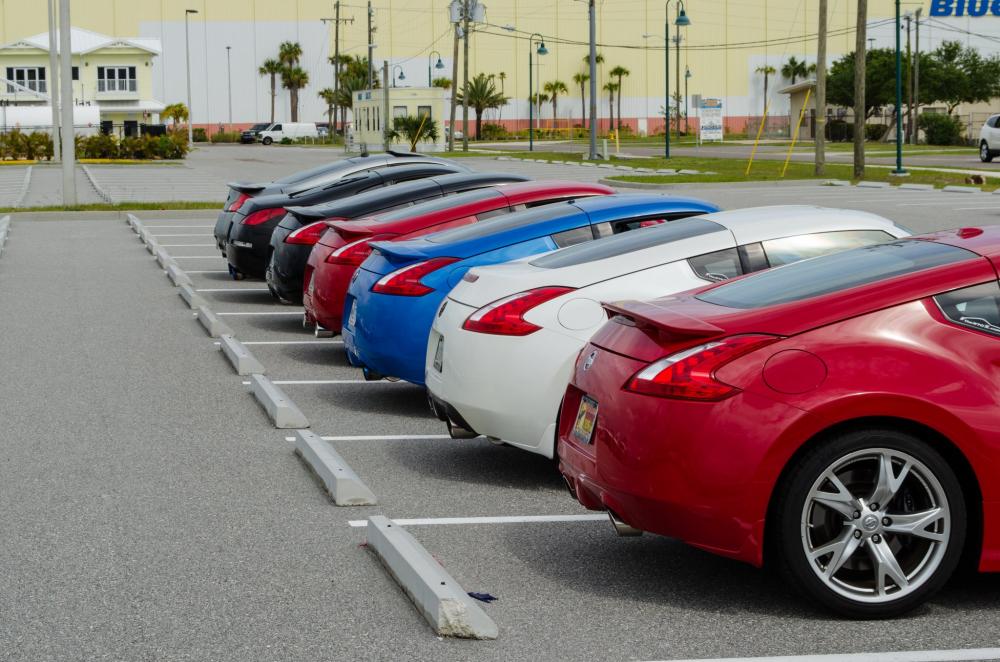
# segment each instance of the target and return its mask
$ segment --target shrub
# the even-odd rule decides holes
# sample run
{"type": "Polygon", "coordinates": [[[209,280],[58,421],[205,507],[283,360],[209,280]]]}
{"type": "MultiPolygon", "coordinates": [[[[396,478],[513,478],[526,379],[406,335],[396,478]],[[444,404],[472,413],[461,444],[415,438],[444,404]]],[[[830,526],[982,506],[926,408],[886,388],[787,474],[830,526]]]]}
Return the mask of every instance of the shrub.
{"type": "Polygon", "coordinates": [[[882,124],[865,124],[865,138],[869,141],[880,141],[888,131],[888,125],[882,124]]]}
{"type": "Polygon", "coordinates": [[[927,143],[933,145],[952,145],[961,143],[964,126],[958,118],[947,114],[939,113],[923,113],[918,116],[918,127],[924,131],[927,143]]]}
{"type": "Polygon", "coordinates": [[[841,142],[852,141],[854,136],[854,124],[841,120],[832,120],[826,123],[826,139],[835,142],[841,142]]]}
{"type": "Polygon", "coordinates": [[[286,136],[287,137],[283,137],[280,141],[280,144],[286,145],[290,145],[294,143],[294,142],[291,138],[286,136]]]}
{"type": "Polygon", "coordinates": [[[77,158],[111,159],[118,158],[118,141],[113,135],[101,134],[91,135],[93,136],[84,137],[77,142],[77,158]]]}
{"type": "Polygon", "coordinates": [[[240,132],[232,132],[220,131],[213,134],[210,139],[210,143],[235,143],[240,141],[240,132]]]}
{"type": "Polygon", "coordinates": [[[208,140],[206,132],[204,128],[193,128],[193,142],[207,142],[208,140]]]}
{"type": "Polygon", "coordinates": [[[502,140],[509,137],[509,133],[503,125],[492,123],[483,123],[481,128],[482,130],[482,139],[490,141],[491,140],[502,140]]]}

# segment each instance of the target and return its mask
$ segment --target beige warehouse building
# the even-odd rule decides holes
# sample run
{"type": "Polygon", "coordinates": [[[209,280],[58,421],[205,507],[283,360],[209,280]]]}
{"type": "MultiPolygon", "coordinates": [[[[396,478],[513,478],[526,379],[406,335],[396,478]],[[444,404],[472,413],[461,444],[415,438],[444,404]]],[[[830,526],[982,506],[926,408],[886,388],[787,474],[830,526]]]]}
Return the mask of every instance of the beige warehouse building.
{"type": "MultiPolygon", "coordinates": [[[[333,22],[333,0],[72,0],[73,26],[111,36],[158,39],[163,51],[152,63],[152,97],[167,103],[185,100],[184,9],[198,10],[190,19],[194,123],[214,125],[229,121],[229,93],[232,97],[232,121],[242,124],[270,119],[269,81],[256,72],[261,61],[276,54],[279,42],[298,41],[304,50],[301,64],[309,73],[310,85],[300,93],[302,120],[324,121],[326,111],[316,92],[332,85],[333,22]]],[[[679,50],[671,43],[670,90],[677,91],[677,55],[682,93],[686,81],[690,107],[698,96],[723,99],[727,128],[736,130],[747,117],[760,116],[764,105],[764,76],[757,70],[767,65],[779,70],[789,57],[815,61],[817,0],[690,0],[685,4],[691,26],[682,29],[679,50]]],[[[585,70],[587,27],[586,3],[570,0],[487,0],[484,23],[477,24],[470,43],[470,73],[502,74],[503,91],[512,98],[507,107],[487,112],[490,121],[524,122],[528,114],[528,35],[539,32],[549,53],[535,59],[538,81],[564,81],[569,91],[541,107],[543,126],[580,124],[581,90],[572,77],[585,70]]],[[[622,115],[636,131],[662,131],[664,96],[664,2],[657,0],[599,0],[597,37],[605,61],[599,72],[599,84],[608,83],[610,70],[620,65],[630,72],[622,81],[622,115]]],[[[373,0],[375,63],[389,62],[399,85],[427,86],[428,66],[441,58],[445,69],[431,69],[432,76],[451,76],[453,39],[447,0],[373,0]]],[[[965,18],[929,22],[921,28],[922,47],[933,47],[945,39],[959,39],[989,52],[997,50],[997,40],[976,38],[968,32],[1000,37],[997,20],[965,18]]],[[[0,0],[0,43],[8,43],[46,31],[45,3],[0,0]]],[[[363,0],[341,2],[340,50],[347,55],[367,54],[367,9],[363,0]]],[[[829,0],[829,59],[854,50],[855,0],[829,0]]],[[[893,44],[893,0],[870,0],[869,35],[877,48],[893,44]]],[[[788,98],[776,91],[790,83],[778,74],[769,78],[768,95],[775,116],[788,114],[788,98]]],[[[278,89],[276,120],[289,120],[288,92],[278,89]]],[[[601,93],[599,115],[606,118],[609,112],[607,94],[601,93]]],[[[921,2],[906,2],[906,9],[915,10],[921,2]]]]}

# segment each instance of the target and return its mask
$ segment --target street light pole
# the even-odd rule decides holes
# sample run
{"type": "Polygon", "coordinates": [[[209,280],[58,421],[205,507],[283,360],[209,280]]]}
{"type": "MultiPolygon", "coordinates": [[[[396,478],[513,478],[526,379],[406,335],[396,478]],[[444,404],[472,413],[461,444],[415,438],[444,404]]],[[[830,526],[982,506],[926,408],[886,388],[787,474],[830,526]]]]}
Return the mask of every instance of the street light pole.
{"type": "MultiPolygon", "coordinates": [[[[50,75],[47,83],[51,108],[53,153],[53,159],[58,162],[61,154],[59,128],[59,83],[57,33],[57,24],[58,0],[47,0],[48,10],[49,44],[49,61],[50,75]]],[[[4,131],[7,125],[4,121],[4,131]]]]}
{"type": "Polygon", "coordinates": [[[589,0],[588,7],[589,29],[589,69],[590,105],[589,114],[590,118],[589,135],[589,160],[595,160],[599,158],[597,150],[597,127],[595,123],[597,111],[597,87],[596,48],[596,25],[595,0],[589,0]]]}
{"type": "Polygon", "coordinates": [[[75,175],[75,134],[74,127],[71,64],[71,35],[70,0],[60,0],[59,22],[60,60],[61,110],[62,164],[63,196],[63,204],[68,206],[77,204],[77,191],[75,175]]]}
{"type": "Polygon", "coordinates": [[[431,61],[433,60],[433,56],[437,55],[438,58],[434,68],[439,69],[445,69],[439,51],[433,50],[428,56],[428,66],[427,71],[428,73],[427,84],[429,88],[433,86],[431,61]]]}
{"type": "Polygon", "coordinates": [[[231,133],[233,124],[232,113],[232,99],[231,76],[231,60],[230,58],[231,46],[226,45],[227,61],[227,76],[228,98],[228,121],[229,125],[228,129],[231,133]]]}
{"type": "Polygon", "coordinates": [[[670,159],[670,143],[671,135],[670,120],[670,100],[669,59],[670,51],[669,28],[669,0],[665,1],[665,45],[664,49],[665,53],[665,103],[664,107],[665,117],[665,159],[670,159]]]}
{"type": "Polygon", "coordinates": [[[543,34],[533,33],[529,38],[529,151],[533,151],[534,131],[534,103],[537,98],[537,92],[535,92],[535,99],[532,99],[532,95],[534,86],[533,65],[533,54],[535,49],[534,45],[536,35],[539,39],[539,45],[536,53],[540,56],[547,54],[547,50],[545,47],[543,34]]]}
{"type": "Polygon", "coordinates": [[[690,69],[686,66],[685,69],[685,87],[684,91],[685,101],[685,134],[689,134],[689,110],[688,101],[689,97],[688,92],[688,84],[691,77],[690,69]]]}
{"type": "Polygon", "coordinates": [[[396,71],[398,68],[399,72],[398,80],[405,80],[405,74],[401,65],[394,65],[392,69],[392,87],[396,87],[396,79],[397,81],[396,71]]]}
{"type": "Polygon", "coordinates": [[[198,14],[198,10],[185,9],[185,39],[186,61],[186,80],[188,113],[188,139],[189,145],[193,143],[193,114],[191,84],[190,51],[189,30],[189,14],[198,14]]]}
{"type": "Polygon", "coordinates": [[[896,78],[895,101],[896,131],[896,166],[892,173],[896,175],[904,175],[908,173],[902,166],[902,119],[901,115],[902,93],[901,43],[901,27],[900,0],[895,0],[895,74],[896,78]]]}

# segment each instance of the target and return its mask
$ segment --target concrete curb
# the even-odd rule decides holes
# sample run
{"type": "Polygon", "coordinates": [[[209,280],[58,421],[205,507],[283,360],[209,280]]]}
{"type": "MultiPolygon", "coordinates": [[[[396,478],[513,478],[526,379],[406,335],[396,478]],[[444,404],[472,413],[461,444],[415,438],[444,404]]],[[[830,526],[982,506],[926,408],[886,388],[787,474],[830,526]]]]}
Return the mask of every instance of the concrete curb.
{"type": "Polygon", "coordinates": [[[233,335],[233,331],[223,322],[205,305],[198,305],[196,316],[199,322],[205,329],[209,336],[213,338],[217,338],[223,335],[233,335]]]}
{"type": "Polygon", "coordinates": [[[250,376],[252,393],[272,420],[275,427],[281,429],[298,428],[298,429],[310,427],[307,419],[294,403],[276,386],[266,376],[254,374],[250,376]]]}
{"type": "Polygon", "coordinates": [[[198,294],[194,290],[193,285],[185,283],[180,285],[178,291],[179,295],[191,309],[197,309],[206,305],[206,301],[198,294]]]}
{"type": "Polygon", "coordinates": [[[368,544],[407,594],[438,635],[474,639],[497,639],[498,628],[491,618],[472,600],[462,588],[418,541],[402,527],[394,524],[384,516],[373,516],[368,518],[368,544]]]}
{"type": "Polygon", "coordinates": [[[971,186],[948,185],[943,187],[942,191],[946,192],[971,194],[972,193],[978,193],[982,192],[980,188],[971,186]]]}
{"type": "Polygon", "coordinates": [[[860,188],[868,188],[885,189],[890,187],[890,183],[884,182],[862,180],[858,182],[856,186],[860,188]]]}
{"type": "Polygon", "coordinates": [[[159,248],[159,246],[155,239],[148,235],[148,240],[146,243],[146,249],[150,254],[155,256],[156,252],[159,248]]]}
{"type": "Polygon", "coordinates": [[[92,187],[98,196],[108,204],[114,204],[117,202],[100,186],[87,165],[85,164],[81,164],[81,168],[92,187]]]}
{"type": "Polygon", "coordinates": [[[934,190],[934,186],[930,184],[923,184],[905,183],[898,186],[899,189],[902,190],[925,191],[934,190]]]}
{"type": "Polygon", "coordinates": [[[168,278],[175,286],[188,285],[193,286],[193,283],[189,277],[175,262],[171,262],[166,268],[168,278]]]}
{"type": "Polygon", "coordinates": [[[223,353],[239,375],[264,374],[266,370],[259,360],[255,358],[247,348],[233,336],[229,334],[224,334],[220,336],[221,344],[220,346],[223,353]]]}
{"type": "Polygon", "coordinates": [[[28,166],[25,175],[18,197],[13,201],[12,208],[20,208],[28,194],[33,170],[33,166],[28,166]]]}
{"type": "Polygon", "coordinates": [[[173,260],[167,252],[162,248],[158,248],[155,254],[157,262],[162,269],[167,269],[169,265],[174,264],[173,260]]]}
{"type": "Polygon", "coordinates": [[[306,430],[295,430],[295,452],[321,481],[334,503],[339,506],[352,506],[377,505],[377,496],[366,486],[329,443],[323,440],[313,432],[306,430]]]}

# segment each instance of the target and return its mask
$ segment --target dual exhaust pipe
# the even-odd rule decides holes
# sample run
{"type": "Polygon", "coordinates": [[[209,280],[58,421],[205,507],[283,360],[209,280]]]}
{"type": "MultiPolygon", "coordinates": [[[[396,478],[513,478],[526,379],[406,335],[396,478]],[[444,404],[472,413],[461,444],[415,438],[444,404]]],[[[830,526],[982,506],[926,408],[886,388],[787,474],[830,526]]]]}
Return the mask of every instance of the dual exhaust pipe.
{"type": "MultiPolygon", "coordinates": [[[[620,537],[637,537],[643,535],[643,531],[630,525],[621,519],[615,512],[607,508],[607,512],[610,521],[616,533],[620,537]]],[[[563,480],[571,496],[576,500],[578,500],[577,492],[573,483],[569,478],[564,475],[563,480]]]]}

